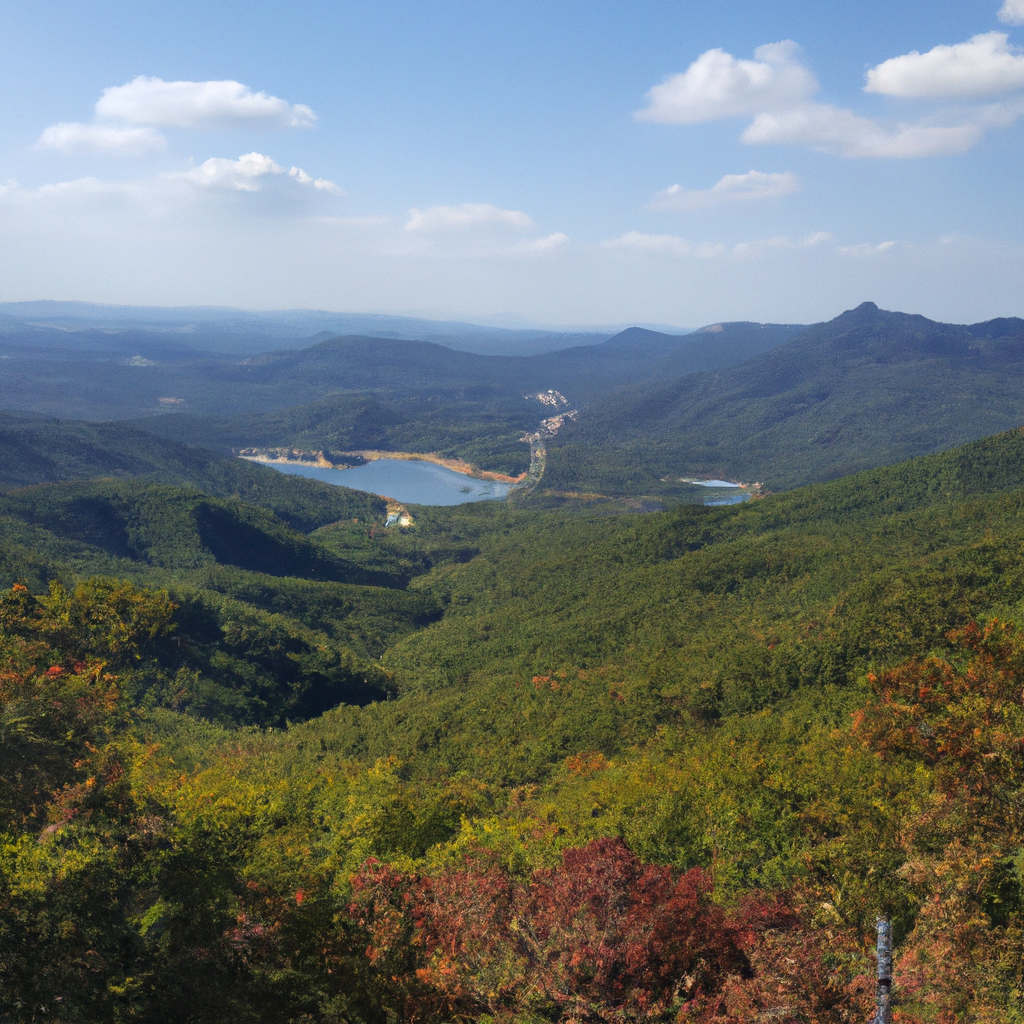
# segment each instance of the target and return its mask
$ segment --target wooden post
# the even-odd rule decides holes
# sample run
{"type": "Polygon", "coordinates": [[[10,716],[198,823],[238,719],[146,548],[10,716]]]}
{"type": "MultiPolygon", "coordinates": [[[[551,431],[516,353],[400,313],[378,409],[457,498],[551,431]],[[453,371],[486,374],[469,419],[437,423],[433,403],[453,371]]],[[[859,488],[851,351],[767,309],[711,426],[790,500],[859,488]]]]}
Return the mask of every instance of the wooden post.
{"type": "Polygon", "coordinates": [[[892,933],[890,920],[886,917],[878,917],[877,922],[877,1009],[874,1024],[891,1024],[892,1006],[891,992],[892,986],[892,933]]]}

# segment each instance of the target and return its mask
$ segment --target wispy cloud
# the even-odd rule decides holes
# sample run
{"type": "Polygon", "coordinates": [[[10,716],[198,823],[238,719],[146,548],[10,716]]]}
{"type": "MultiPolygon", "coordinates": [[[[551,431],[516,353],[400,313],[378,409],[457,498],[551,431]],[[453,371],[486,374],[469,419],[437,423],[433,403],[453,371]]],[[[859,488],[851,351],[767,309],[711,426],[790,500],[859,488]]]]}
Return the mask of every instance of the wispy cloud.
{"type": "Polygon", "coordinates": [[[186,128],[249,124],[280,128],[312,127],[318,117],[307,105],[293,104],[263,92],[254,92],[247,86],[231,79],[200,82],[182,81],[166,81],[155,77],[139,76],[127,84],[105,89],[94,110],[99,119],[129,124],[186,128]]]}
{"type": "Polygon", "coordinates": [[[0,195],[5,202],[27,209],[63,211],[70,215],[86,215],[99,210],[116,221],[118,209],[156,218],[202,216],[215,208],[234,208],[241,217],[247,209],[261,217],[267,214],[298,217],[329,213],[336,208],[334,200],[326,195],[337,189],[318,188],[314,179],[302,172],[302,177],[289,173],[269,156],[252,151],[235,159],[213,157],[192,168],[116,181],[87,177],[45,184],[34,188],[22,188],[13,181],[0,195]]]}
{"type": "Polygon", "coordinates": [[[860,258],[875,256],[889,252],[897,246],[898,242],[891,240],[878,243],[863,243],[837,247],[835,251],[840,255],[849,257],[860,258]]]}
{"type": "Polygon", "coordinates": [[[87,153],[117,157],[137,158],[165,151],[168,146],[165,137],[151,127],[129,127],[71,122],[63,122],[51,126],[44,130],[37,143],[38,148],[55,150],[63,154],[87,153]]]}
{"type": "Polygon", "coordinates": [[[411,208],[405,227],[406,231],[423,233],[461,231],[484,228],[500,228],[521,231],[535,228],[533,220],[523,211],[503,209],[494,205],[485,203],[465,203],[451,206],[437,205],[425,209],[411,208]]]}
{"type": "MultiPolygon", "coordinates": [[[[835,247],[835,237],[828,231],[817,231],[795,240],[782,235],[767,239],[755,239],[749,242],[738,242],[730,246],[720,242],[691,242],[675,234],[646,234],[641,231],[628,231],[616,239],[601,243],[603,249],[621,249],[641,253],[702,259],[714,259],[726,257],[742,260],[757,258],[771,252],[823,249],[841,251],[835,247]]],[[[880,252],[896,244],[888,241],[882,245],[880,252]]]]}
{"type": "Polygon", "coordinates": [[[321,178],[315,179],[300,168],[294,166],[289,170],[289,175],[302,185],[312,185],[315,189],[325,191],[335,195],[341,196],[346,194],[345,190],[329,179],[321,178]]]}
{"type": "Polygon", "coordinates": [[[603,248],[631,250],[640,252],[659,253],[680,256],[691,256],[699,258],[712,258],[726,252],[725,246],[719,243],[706,243],[694,244],[679,236],[670,234],[651,234],[634,231],[630,231],[617,238],[603,242],[603,248]]]}
{"type": "Polygon", "coordinates": [[[570,242],[569,236],[564,233],[558,232],[531,240],[519,242],[513,247],[513,251],[528,254],[537,254],[550,253],[563,248],[570,242]]]}
{"type": "Polygon", "coordinates": [[[812,233],[801,238],[794,239],[787,236],[779,236],[742,242],[735,244],[731,251],[734,256],[741,257],[750,257],[762,255],[768,251],[810,249],[825,246],[834,241],[834,237],[831,233],[822,231],[812,233]]]}
{"type": "Polygon", "coordinates": [[[791,172],[769,173],[752,170],[744,174],[724,175],[712,188],[700,190],[685,189],[677,183],[657,194],[648,205],[649,209],[657,211],[687,211],[718,206],[732,203],[772,199],[799,191],[801,181],[791,172]]]}
{"type": "Polygon", "coordinates": [[[949,126],[906,124],[887,125],[845,109],[825,104],[809,103],[787,110],[759,114],[741,136],[743,142],[751,144],[798,144],[822,152],[850,158],[881,158],[900,159],[962,154],[972,148],[982,137],[983,129],[977,124],[971,123],[949,126]]]}

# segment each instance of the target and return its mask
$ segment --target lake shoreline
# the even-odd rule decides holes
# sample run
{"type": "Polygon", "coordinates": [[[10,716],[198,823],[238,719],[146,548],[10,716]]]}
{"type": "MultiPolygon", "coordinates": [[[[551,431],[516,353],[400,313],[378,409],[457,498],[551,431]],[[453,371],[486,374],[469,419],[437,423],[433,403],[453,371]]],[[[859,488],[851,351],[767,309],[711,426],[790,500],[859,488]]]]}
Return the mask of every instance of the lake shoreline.
{"type": "MultiPolygon", "coordinates": [[[[514,476],[483,470],[461,459],[445,457],[434,453],[418,453],[375,450],[356,450],[336,453],[341,456],[361,459],[363,463],[382,460],[421,461],[436,464],[457,473],[476,479],[513,484],[519,483],[526,479],[527,473],[514,476]]],[[[329,460],[322,451],[304,451],[293,449],[266,449],[244,448],[235,451],[236,457],[254,462],[277,465],[298,465],[342,471],[356,467],[346,462],[329,460]]]]}

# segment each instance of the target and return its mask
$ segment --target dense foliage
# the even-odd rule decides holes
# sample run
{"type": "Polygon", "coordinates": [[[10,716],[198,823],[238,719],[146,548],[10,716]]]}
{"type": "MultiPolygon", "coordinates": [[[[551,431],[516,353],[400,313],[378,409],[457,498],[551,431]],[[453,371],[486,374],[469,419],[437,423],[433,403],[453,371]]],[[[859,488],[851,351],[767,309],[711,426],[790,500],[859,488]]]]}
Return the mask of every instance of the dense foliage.
{"type": "Polygon", "coordinates": [[[302,490],[307,524],[297,531],[266,507],[141,480],[53,484],[4,495],[0,509],[6,592],[0,600],[0,1013],[12,1020],[238,1022],[669,1021],[862,1023],[871,1014],[874,916],[886,912],[896,922],[898,1011],[903,1022],[1016,1021],[1023,1017],[1024,635],[1016,627],[1024,600],[1024,434],[1017,431],[939,455],[736,506],[629,516],[592,515],[586,504],[541,510],[500,503],[414,510],[416,527],[387,530],[352,513],[320,527],[314,492],[302,490]]]}

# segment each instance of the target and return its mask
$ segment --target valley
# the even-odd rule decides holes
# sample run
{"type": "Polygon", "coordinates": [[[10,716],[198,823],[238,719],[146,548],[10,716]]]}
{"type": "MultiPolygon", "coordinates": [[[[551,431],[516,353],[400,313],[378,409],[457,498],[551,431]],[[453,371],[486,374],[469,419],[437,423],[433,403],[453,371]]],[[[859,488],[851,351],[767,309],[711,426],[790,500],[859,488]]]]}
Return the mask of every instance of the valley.
{"type": "Polygon", "coordinates": [[[1024,650],[1024,439],[1017,373],[1024,321],[948,326],[865,305],[808,330],[776,332],[772,346],[728,366],[637,382],[678,355],[679,339],[630,334],[565,358],[608,362],[571,385],[449,349],[444,366],[352,366],[373,347],[350,338],[266,357],[242,413],[227,387],[223,410],[95,422],[11,410],[0,420],[0,1000],[38,1006],[59,996],[74,1021],[189,1019],[195,1006],[222,1022],[564,1019],[552,990],[562,952],[586,945],[596,920],[614,937],[608,956],[632,975],[627,990],[572,975],[593,1020],[731,1022],[778,1018],[847,1024],[871,1012],[869,936],[882,913],[896,931],[901,1011],[914,1021],[951,1004],[941,979],[953,968],[991,1019],[1016,1011],[1019,943],[1024,650]],[[461,487],[510,487],[506,500],[417,503],[344,485],[387,463],[455,473],[461,487]],[[649,920],[686,941],[664,961],[649,920]],[[631,384],[619,372],[627,356],[639,367],[631,384]],[[274,407],[288,393],[305,404],[274,407]]]}

